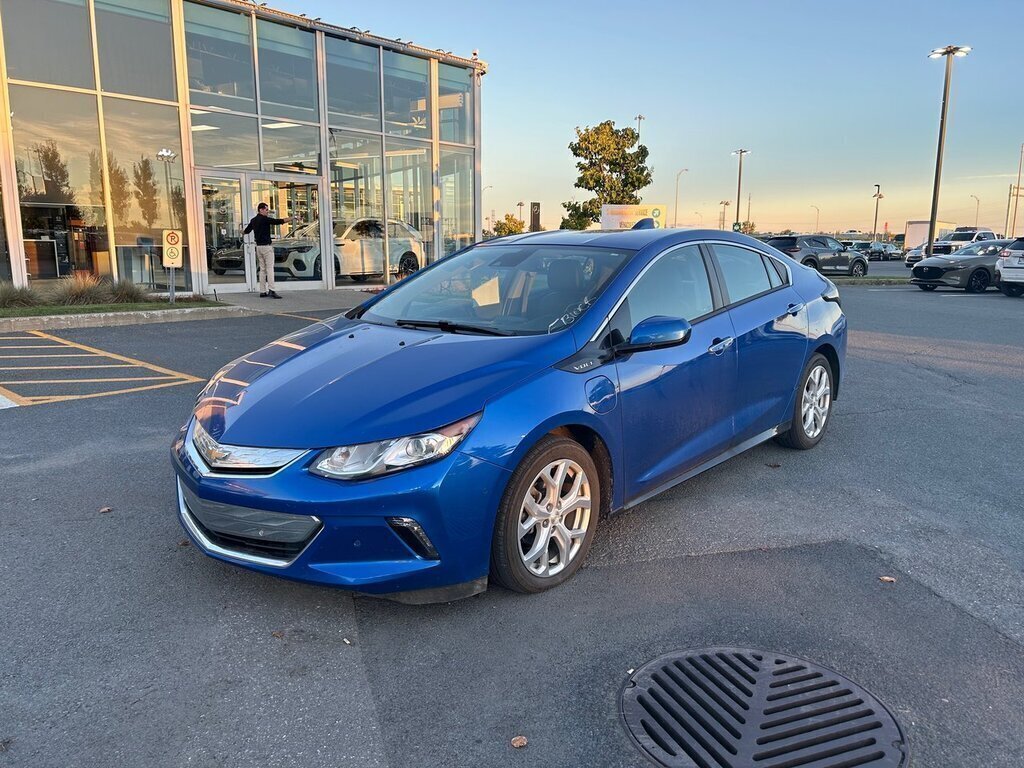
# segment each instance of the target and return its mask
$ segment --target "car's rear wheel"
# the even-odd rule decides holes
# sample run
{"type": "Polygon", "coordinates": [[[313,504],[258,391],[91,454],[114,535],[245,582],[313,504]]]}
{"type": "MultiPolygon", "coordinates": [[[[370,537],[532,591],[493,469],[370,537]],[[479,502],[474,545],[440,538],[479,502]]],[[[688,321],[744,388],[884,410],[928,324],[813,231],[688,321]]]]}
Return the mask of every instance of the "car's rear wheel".
{"type": "Polygon", "coordinates": [[[1000,282],[999,288],[1004,295],[1011,297],[1019,297],[1024,294],[1024,285],[1013,284],[1009,284],[1005,282],[1000,282]]]}
{"type": "Polygon", "coordinates": [[[803,262],[803,265],[811,268],[815,270],[819,270],[819,266],[817,262],[813,259],[808,259],[803,262]]]}
{"type": "Polygon", "coordinates": [[[990,281],[988,273],[985,269],[976,269],[969,277],[966,287],[966,291],[970,293],[982,293],[989,287],[990,281]]]}
{"type": "Polygon", "coordinates": [[[850,275],[854,277],[864,277],[867,273],[867,265],[862,261],[857,260],[850,267],[850,275]]]}
{"type": "Polygon", "coordinates": [[[578,571],[590,548],[598,522],[601,495],[600,478],[594,461],[584,448],[571,439],[549,435],[543,438],[525,457],[512,475],[498,510],[491,552],[491,574],[495,581],[511,590],[527,593],[539,592],[561,584],[578,571]]]}
{"type": "Polygon", "coordinates": [[[411,252],[404,253],[399,261],[398,270],[399,274],[404,277],[410,275],[419,269],[419,265],[418,260],[415,254],[411,252]]]}
{"type": "Polygon", "coordinates": [[[805,450],[814,447],[824,436],[829,420],[832,405],[833,375],[831,365],[823,355],[815,354],[807,365],[800,380],[790,428],[776,438],[777,442],[791,448],[805,450]]]}
{"type": "Polygon", "coordinates": [[[918,287],[923,291],[929,292],[935,290],[937,286],[935,285],[923,284],[919,284],[918,287]]]}

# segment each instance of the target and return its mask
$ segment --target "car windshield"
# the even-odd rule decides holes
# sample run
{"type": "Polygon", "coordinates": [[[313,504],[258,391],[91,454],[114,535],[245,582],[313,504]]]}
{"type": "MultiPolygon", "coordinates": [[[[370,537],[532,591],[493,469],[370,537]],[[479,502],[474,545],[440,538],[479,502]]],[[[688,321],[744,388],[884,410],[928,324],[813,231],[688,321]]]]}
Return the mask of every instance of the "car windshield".
{"type": "Polygon", "coordinates": [[[972,241],[976,234],[972,232],[955,232],[948,236],[948,241],[957,242],[972,241]]]}
{"type": "Polygon", "coordinates": [[[385,324],[435,324],[443,330],[460,330],[519,335],[554,332],[573,324],[599,296],[635,251],[582,246],[534,245],[527,242],[522,244],[478,245],[447,259],[396,288],[361,314],[363,320],[385,324]]]}
{"type": "Polygon", "coordinates": [[[870,244],[866,242],[858,242],[854,244],[854,248],[859,251],[866,250],[870,247],[870,244]]]}

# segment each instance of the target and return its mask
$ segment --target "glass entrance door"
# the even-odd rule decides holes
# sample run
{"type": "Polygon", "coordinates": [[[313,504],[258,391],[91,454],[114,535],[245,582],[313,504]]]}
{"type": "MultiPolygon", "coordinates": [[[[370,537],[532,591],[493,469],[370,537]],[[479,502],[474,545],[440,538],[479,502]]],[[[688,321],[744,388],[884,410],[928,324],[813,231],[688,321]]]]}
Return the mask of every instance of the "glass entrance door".
{"type": "MultiPolygon", "coordinates": [[[[272,227],[272,242],[275,252],[274,272],[277,289],[305,286],[324,287],[322,244],[319,217],[319,184],[307,176],[298,178],[275,174],[199,172],[198,179],[203,199],[206,264],[206,284],[208,289],[226,292],[254,291],[257,287],[257,271],[253,236],[243,234],[247,224],[256,214],[259,203],[266,202],[271,218],[287,219],[285,223],[272,227]]],[[[328,272],[328,279],[333,280],[335,272],[328,272]]]]}

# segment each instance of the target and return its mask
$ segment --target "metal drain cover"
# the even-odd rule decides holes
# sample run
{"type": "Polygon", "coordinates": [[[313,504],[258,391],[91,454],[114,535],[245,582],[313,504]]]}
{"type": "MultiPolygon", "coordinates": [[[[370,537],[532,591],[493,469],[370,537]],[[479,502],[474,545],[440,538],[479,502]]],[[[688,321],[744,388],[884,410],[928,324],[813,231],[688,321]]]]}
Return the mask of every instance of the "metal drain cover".
{"type": "Polygon", "coordinates": [[[897,722],[882,703],[866,690],[833,671],[807,661],[774,652],[734,648],[706,648],[668,654],[643,665],[627,681],[620,695],[620,710],[626,730],[638,748],[659,765],[686,768],[840,768],[894,768],[908,764],[908,744],[897,722]]]}

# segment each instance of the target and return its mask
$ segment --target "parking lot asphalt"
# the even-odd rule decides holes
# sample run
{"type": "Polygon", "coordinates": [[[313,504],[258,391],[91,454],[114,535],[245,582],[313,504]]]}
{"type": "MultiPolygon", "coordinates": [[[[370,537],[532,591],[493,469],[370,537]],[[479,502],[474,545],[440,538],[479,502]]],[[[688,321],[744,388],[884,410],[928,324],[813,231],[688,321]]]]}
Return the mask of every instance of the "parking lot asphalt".
{"type": "MultiPolygon", "coordinates": [[[[530,598],[497,589],[450,605],[410,607],[274,579],[214,562],[189,546],[176,519],[168,447],[201,385],[194,384],[0,410],[0,542],[6,555],[0,559],[0,766],[319,766],[644,765],[619,726],[615,697],[630,669],[671,650],[708,645],[730,645],[777,650],[822,663],[866,686],[891,708],[908,733],[914,766],[1017,766],[1024,751],[1024,595],[1024,535],[1017,464],[1024,414],[1024,301],[1001,296],[844,286],[841,291],[852,329],[845,378],[827,438],[809,453],[764,444],[602,525],[586,568],[562,588],[530,598]],[[523,750],[508,745],[517,734],[530,740],[523,750]]],[[[306,323],[300,318],[268,315],[241,319],[59,332],[61,339],[200,379],[228,360],[306,323]]]]}

